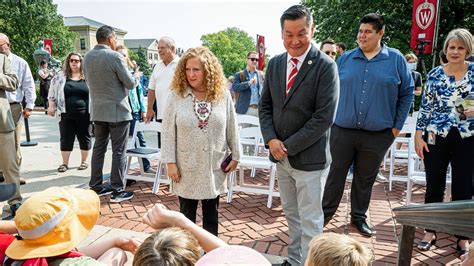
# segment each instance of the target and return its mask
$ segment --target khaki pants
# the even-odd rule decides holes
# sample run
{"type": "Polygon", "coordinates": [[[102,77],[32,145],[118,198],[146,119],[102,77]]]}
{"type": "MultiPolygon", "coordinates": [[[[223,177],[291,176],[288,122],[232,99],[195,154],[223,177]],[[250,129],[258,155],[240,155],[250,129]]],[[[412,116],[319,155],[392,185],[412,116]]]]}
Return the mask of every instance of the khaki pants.
{"type": "Polygon", "coordinates": [[[19,166],[15,153],[13,152],[15,149],[15,134],[13,131],[6,133],[0,133],[0,169],[2,169],[6,184],[7,183],[12,183],[16,184],[16,193],[12,198],[8,200],[8,204],[11,205],[18,203],[21,203],[22,199],[20,192],[19,175],[19,166]]]}
{"type": "Polygon", "coordinates": [[[20,194],[19,181],[20,174],[19,173],[22,159],[20,147],[20,142],[22,126],[20,122],[22,110],[21,104],[10,104],[11,111],[15,124],[15,131],[7,133],[1,133],[0,140],[1,145],[0,152],[3,154],[0,154],[0,160],[2,161],[0,164],[0,176],[4,176],[6,183],[13,183],[17,184],[16,194],[13,198],[8,201],[10,205],[21,202],[22,199],[20,194]],[[14,146],[16,152],[12,153],[13,149],[10,148],[10,144],[14,146]],[[13,141],[10,143],[10,133],[13,137],[13,141]]]}

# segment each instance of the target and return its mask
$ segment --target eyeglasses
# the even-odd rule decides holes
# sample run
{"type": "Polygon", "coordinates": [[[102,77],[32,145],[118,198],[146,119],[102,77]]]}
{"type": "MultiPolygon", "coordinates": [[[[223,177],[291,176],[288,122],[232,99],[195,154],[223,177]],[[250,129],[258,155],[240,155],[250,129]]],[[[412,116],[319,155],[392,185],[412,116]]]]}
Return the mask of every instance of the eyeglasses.
{"type": "Polygon", "coordinates": [[[69,62],[72,63],[79,63],[82,61],[80,60],[74,59],[70,59],[69,62]]]}
{"type": "Polygon", "coordinates": [[[258,62],[258,58],[247,58],[252,61],[258,62]]]}
{"type": "Polygon", "coordinates": [[[325,51],[325,54],[330,55],[336,56],[334,55],[338,54],[335,52],[325,51]]]}

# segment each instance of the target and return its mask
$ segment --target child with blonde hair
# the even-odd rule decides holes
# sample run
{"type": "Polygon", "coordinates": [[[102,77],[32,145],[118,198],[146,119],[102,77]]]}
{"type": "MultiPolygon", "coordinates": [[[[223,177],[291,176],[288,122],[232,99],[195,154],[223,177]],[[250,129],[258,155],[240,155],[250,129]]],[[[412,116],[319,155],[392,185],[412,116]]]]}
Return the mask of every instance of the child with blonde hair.
{"type": "Polygon", "coordinates": [[[346,235],[333,233],[326,233],[314,237],[309,244],[309,254],[305,263],[305,266],[336,266],[341,265],[364,266],[369,265],[372,255],[368,249],[352,238],[346,235]]]}

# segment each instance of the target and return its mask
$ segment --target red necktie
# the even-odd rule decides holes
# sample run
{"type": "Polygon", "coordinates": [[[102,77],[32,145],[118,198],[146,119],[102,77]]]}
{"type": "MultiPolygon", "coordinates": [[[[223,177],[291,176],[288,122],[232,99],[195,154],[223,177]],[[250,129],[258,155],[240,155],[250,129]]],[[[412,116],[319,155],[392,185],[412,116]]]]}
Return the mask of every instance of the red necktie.
{"type": "Polygon", "coordinates": [[[287,97],[289,93],[296,76],[298,71],[297,67],[298,61],[298,59],[297,58],[293,58],[291,59],[292,67],[291,71],[288,77],[288,79],[286,91],[286,95],[287,97]]]}

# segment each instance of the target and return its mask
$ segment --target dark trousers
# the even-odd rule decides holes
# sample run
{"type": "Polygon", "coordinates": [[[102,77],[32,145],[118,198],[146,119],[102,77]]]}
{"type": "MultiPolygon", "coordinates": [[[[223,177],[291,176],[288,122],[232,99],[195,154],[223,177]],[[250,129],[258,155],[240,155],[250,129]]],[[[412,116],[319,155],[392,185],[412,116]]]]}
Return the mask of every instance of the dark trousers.
{"type": "Polygon", "coordinates": [[[103,181],[103,167],[105,154],[107,150],[107,146],[110,138],[112,142],[112,164],[110,181],[112,189],[118,189],[123,187],[123,177],[126,166],[126,158],[125,153],[127,146],[129,127],[129,121],[117,122],[118,123],[94,121],[95,127],[95,141],[91,161],[91,178],[89,183],[90,187],[97,187],[101,185],[103,181]]]}
{"type": "Polygon", "coordinates": [[[48,97],[50,85],[50,80],[41,80],[40,83],[40,94],[42,98],[44,107],[46,110],[48,107],[48,97]]]}
{"type": "MultiPolygon", "coordinates": [[[[129,135],[132,136],[135,128],[135,123],[140,122],[141,118],[139,111],[138,113],[132,113],[132,119],[130,122],[130,126],[129,135]]],[[[144,137],[144,133],[142,131],[138,131],[136,137],[137,135],[137,140],[135,143],[135,148],[138,148],[138,144],[141,147],[146,147],[146,142],[144,137]]],[[[150,167],[150,162],[148,159],[144,158],[142,159],[144,170],[145,171],[146,171],[151,168],[150,167]]]]}
{"type": "Polygon", "coordinates": [[[380,165],[387,150],[393,142],[394,137],[390,129],[375,132],[363,130],[342,128],[336,125],[332,125],[330,143],[332,161],[328,177],[325,187],[322,205],[325,217],[330,217],[334,215],[338,207],[344,192],[345,183],[349,168],[353,162],[354,170],[351,191],[351,217],[352,221],[362,221],[367,218],[366,214],[370,201],[372,188],[379,170],[380,165]]]}
{"type": "MultiPolygon", "coordinates": [[[[472,183],[474,179],[474,136],[462,139],[457,128],[452,128],[446,138],[436,136],[435,145],[428,145],[429,152],[424,151],[424,160],[426,175],[426,186],[425,203],[442,202],[444,197],[446,182],[447,169],[449,164],[451,164],[451,172],[452,182],[451,189],[452,201],[463,200],[471,200],[473,195],[472,183]]],[[[465,239],[469,238],[457,236],[458,238],[465,239]]],[[[434,232],[431,229],[425,231],[434,232]]]]}
{"type": "Polygon", "coordinates": [[[77,137],[79,144],[81,150],[91,150],[91,138],[89,130],[90,122],[90,118],[88,114],[81,118],[76,118],[70,119],[63,117],[59,123],[60,135],[60,151],[72,151],[73,149],[75,138],[77,137]]]}
{"type": "MultiPolygon", "coordinates": [[[[218,198],[201,200],[203,221],[203,228],[207,231],[218,237],[218,218],[219,196],[218,198]]],[[[196,213],[199,200],[188,199],[179,197],[180,208],[180,212],[184,214],[188,219],[195,223],[196,223],[196,213]]]]}

